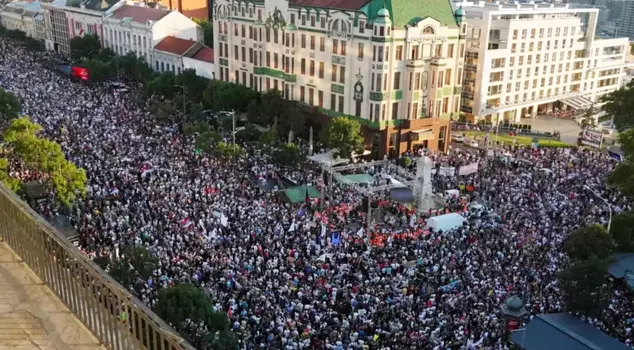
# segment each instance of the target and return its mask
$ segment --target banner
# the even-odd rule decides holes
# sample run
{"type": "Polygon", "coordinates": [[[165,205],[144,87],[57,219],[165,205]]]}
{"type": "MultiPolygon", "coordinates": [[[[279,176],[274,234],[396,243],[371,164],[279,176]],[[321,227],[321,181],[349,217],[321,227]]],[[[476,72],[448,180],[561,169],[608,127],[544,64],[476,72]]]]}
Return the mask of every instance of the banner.
{"type": "Polygon", "coordinates": [[[601,131],[585,129],[582,133],[581,140],[582,144],[585,145],[597,148],[601,148],[602,139],[603,135],[601,131]]]}
{"type": "Polygon", "coordinates": [[[438,171],[438,175],[442,176],[446,176],[450,177],[455,175],[455,167],[440,167],[438,171]]]}
{"type": "Polygon", "coordinates": [[[477,172],[478,170],[478,163],[473,163],[465,166],[461,166],[458,171],[458,175],[464,176],[465,175],[469,175],[477,172]]]}

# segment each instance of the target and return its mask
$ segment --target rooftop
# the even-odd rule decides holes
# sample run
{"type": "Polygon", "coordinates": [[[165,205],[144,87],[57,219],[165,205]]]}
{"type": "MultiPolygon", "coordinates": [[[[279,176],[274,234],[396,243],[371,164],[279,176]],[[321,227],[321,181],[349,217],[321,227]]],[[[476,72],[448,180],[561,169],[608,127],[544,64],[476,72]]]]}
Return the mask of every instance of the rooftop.
{"type": "Polygon", "coordinates": [[[205,46],[192,56],[193,59],[210,63],[214,63],[214,53],[213,49],[210,48],[205,46]]]}
{"type": "Polygon", "coordinates": [[[118,0],[66,0],[66,6],[70,7],[81,8],[89,10],[98,11],[106,11],[120,1],[118,0]]]}
{"type": "Polygon", "coordinates": [[[154,8],[137,6],[128,5],[124,5],[115,10],[112,17],[118,19],[131,18],[133,22],[140,23],[144,23],[150,21],[157,21],[161,19],[171,12],[169,11],[154,8]]]}
{"type": "Polygon", "coordinates": [[[373,22],[377,17],[379,10],[386,8],[389,12],[392,23],[397,27],[401,27],[426,18],[432,18],[437,20],[443,25],[456,26],[456,24],[450,0],[427,0],[423,1],[413,0],[309,0],[290,0],[290,6],[301,7],[330,8],[331,9],[361,11],[373,22]]]}
{"type": "Polygon", "coordinates": [[[512,336],[513,342],[523,349],[528,350],[559,349],[557,350],[626,350],[630,348],[624,344],[604,333],[577,317],[567,313],[557,313],[553,314],[543,314],[535,316],[529,323],[526,328],[514,332],[512,336]]]}
{"type": "Polygon", "coordinates": [[[183,56],[188,50],[194,46],[197,42],[193,40],[189,40],[173,37],[175,36],[167,36],[157,44],[154,48],[156,50],[171,53],[179,56],[183,56]]]}

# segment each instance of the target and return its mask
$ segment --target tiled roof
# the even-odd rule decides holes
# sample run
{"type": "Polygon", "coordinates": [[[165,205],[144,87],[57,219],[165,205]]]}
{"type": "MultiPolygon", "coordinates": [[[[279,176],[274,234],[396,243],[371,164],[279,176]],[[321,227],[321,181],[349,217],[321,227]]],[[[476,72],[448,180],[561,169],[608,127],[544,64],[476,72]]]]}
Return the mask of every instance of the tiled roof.
{"type": "Polygon", "coordinates": [[[325,8],[329,8],[345,10],[357,10],[361,8],[371,0],[291,0],[291,5],[298,6],[306,7],[325,8]]]}
{"type": "Polygon", "coordinates": [[[202,61],[210,63],[214,63],[214,50],[210,48],[205,46],[199,50],[192,58],[196,60],[202,61]]]}
{"type": "Polygon", "coordinates": [[[168,36],[159,42],[154,48],[154,49],[159,51],[168,52],[179,56],[183,56],[190,48],[196,44],[196,41],[177,38],[173,36],[168,36]]]}
{"type": "Polygon", "coordinates": [[[135,22],[140,23],[144,23],[148,21],[157,21],[165,16],[171,12],[154,8],[135,6],[128,5],[124,5],[116,10],[114,12],[112,17],[118,19],[131,18],[135,22]]]}

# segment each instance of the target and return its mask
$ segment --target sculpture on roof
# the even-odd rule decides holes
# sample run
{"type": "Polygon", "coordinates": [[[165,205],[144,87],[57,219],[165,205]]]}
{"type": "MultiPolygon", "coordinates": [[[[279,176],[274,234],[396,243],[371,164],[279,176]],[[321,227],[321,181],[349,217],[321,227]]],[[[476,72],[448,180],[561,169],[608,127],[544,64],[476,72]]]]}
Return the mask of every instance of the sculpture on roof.
{"type": "Polygon", "coordinates": [[[269,12],[269,16],[264,23],[265,27],[267,28],[271,28],[275,30],[279,30],[277,29],[284,30],[286,27],[286,22],[281,11],[280,11],[276,6],[272,15],[269,12]]]}

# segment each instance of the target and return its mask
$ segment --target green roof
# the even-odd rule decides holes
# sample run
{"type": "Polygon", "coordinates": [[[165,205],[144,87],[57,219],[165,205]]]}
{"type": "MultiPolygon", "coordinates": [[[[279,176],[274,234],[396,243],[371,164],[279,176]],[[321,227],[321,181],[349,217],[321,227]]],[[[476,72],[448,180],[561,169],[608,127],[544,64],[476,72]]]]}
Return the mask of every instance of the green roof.
{"type": "Polygon", "coordinates": [[[314,198],[318,198],[320,195],[320,193],[315,186],[297,186],[286,189],[284,193],[291,203],[300,203],[305,200],[307,193],[309,198],[313,199],[314,198]]]}
{"type": "Polygon", "coordinates": [[[379,10],[385,7],[389,12],[393,25],[397,27],[403,27],[409,24],[416,23],[421,20],[430,17],[440,22],[441,25],[455,27],[457,24],[451,4],[449,0],[426,0],[422,1],[418,0],[372,0],[361,9],[372,22],[377,18],[379,10]]]}

